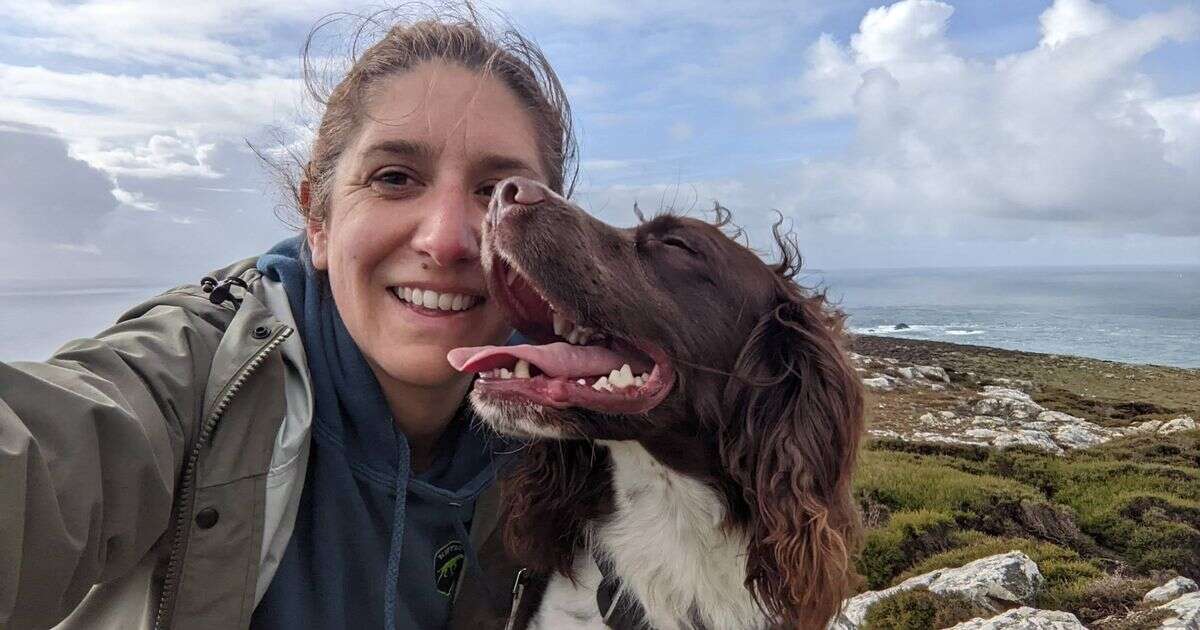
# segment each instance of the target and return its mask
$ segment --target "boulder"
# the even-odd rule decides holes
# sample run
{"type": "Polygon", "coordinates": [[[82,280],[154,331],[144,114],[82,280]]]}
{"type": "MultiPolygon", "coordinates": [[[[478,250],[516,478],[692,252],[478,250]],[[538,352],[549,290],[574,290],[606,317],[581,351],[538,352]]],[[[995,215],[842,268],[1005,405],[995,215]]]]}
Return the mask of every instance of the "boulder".
{"type": "Polygon", "coordinates": [[[1020,550],[1007,553],[980,559],[956,569],[942,569],[911,578],[898,585],[887,589],[862,593],[847,600],[840,615],[829,624],[828,630],[856,630],[863,622],[870,607],[887,597],[913,589],[924,588],[935,594],[963,596],[992,611],[1013,604],[1031,604],[1045,581],[1034,562],[1020,550]]]}
{"type": "Polygon", "coordinates": [[[1022,606],[988,619],[978,618],[955,625],[949,630],[1087,630],[1073,614],[1067,612],[1040,610],[1026,606],[1022,606]]]}
{"type": "Polygon", "coordinates": [[[937,594],[951,594],[963,596],[989,608],[996,609],[996,601],[1008,604],[1032,604],[1044,583],[1044,579],[1035,563],[1023,552],[1014,551],[977,560],[956,569],[944,570],[931,581],[927,587],[930,592],[937,594]]]}
{"type": "Polygon", "coordinates": [[[870,389],[878,391],[889,391],[893,389],[891,382],[885,377],[880,376],[872,378],[861,379],[864,386],[870,389]]]}
{"type": "Polygon", "coordinates": [[[982,394],[982,398],[975,403],[975,412],[980,415],[1001,416],[1006,416],[1017,419],[1022,419],[1038,416],[1045,409],[1024,392],[1014,389],[995,386],[984,386],[982,394]]]}
{"type": "Polygon", "coordinates": [[[1134,425],[1133,430],[1137,432],[1151,433],[1156,432],[1163,425],[1162,421],[1156,420],[1150,420],[1134,425]]]}
{"type": "Polygon", "coordinates": [[[1052,453],[1061,455],[1064,451],[1051,439],[1050,435],[1042,431],[1020,429],[1015,431],[1006,432],[995,438],[992,444],[996,448],[1001,450],[1017,446],[1026,446],[1052,453]]]}
{"type": "Polygon", "coordinates": [[[1167,610],[1173,613],[1172,617],[1165,619],[1159,627],[1165,629],[1184,629],[1193,630],[1200,627],[1200,592],[1192,592],[1177,598],[1167,603],[1156,607],[1156,610],[1167,610]]]}
{"type": "Polygon", "coordinates": [[[1196,582],[1188,578],[1180,576],[1173,579],[1153,589],[1145,594],[1143,601],[1149,603],[1163,603],[1172,601],[1186,594],[1196,592],[1200,589],[1196,582]]]}
{"type": "Polygon", "coordinates": [[[1085,422],[1078,424],[1068,424],[1058,427],[1053,434],[1053,438],[1058,445],[1067,449],[1073,449],[1088,448],[1108,441],[1112,438],[1101,430],[1099,426],[1085,422]]]}
{"type": "Polygon", "coordinates": [[[930,380],[934,380],[941,381],[945,383],[950,383],[950,379],[946,371],[942,368],[938,366],[926,366],[918,365],[913,367],[924,377],[930,380]]]}
{"type": "Polygon", "coordinates": [[[1156,433],[1163,434],[1169,434],[1181,431],[1196,429],[1196,423],[1193,418],[1186,416],[1173,419],[1167,422],[1158,429],[1156,433]]]}
{"type": "Polygon", "coordinates": [[[898,374],[903,378],[907,380],[914,380],[922,377],[920,373],[913,367],[902,367],[897,369],[898,374]]]}

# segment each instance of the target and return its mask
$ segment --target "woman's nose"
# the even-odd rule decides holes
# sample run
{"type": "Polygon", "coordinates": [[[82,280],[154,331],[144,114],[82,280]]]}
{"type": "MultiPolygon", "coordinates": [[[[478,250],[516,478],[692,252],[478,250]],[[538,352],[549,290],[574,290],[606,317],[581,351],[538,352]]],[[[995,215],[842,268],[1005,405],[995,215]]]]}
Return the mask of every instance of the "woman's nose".
{"type": "Polygon", "coordinates": [[[454,194],[441,196],[436,207],[426,216],[414,241],[416,249],[431,258],[438,266],[447,267],[459,262],[478,258],[481,225],[479,213],[471,207],[470,200],[461,195],[454,194]]]}

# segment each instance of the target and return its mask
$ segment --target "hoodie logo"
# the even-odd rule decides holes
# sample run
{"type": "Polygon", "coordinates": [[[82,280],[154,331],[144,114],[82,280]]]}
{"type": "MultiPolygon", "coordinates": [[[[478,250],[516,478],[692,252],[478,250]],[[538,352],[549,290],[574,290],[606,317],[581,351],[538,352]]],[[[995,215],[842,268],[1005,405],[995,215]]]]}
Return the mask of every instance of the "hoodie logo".
{"type": "Polygon", "coordinates": [[[450,596],[454,589],[462,570],[464,562],[464,547],[462,542],[455,540],[446,544],[436,551],[434,558],[436,589],[443,595],[450,596]]]}

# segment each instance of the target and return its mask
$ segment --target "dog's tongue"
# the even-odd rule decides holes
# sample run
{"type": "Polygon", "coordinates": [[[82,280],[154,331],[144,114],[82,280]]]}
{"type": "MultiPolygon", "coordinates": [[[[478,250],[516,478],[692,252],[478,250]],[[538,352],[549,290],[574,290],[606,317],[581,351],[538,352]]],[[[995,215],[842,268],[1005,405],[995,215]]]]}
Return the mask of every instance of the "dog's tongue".
{"type": "Polygon", "coordinates": [[[523,359],[536,366],[550,377],[581,377],[607,374],[629,362],[635,373],[650,369],[644,365],[633,365],[632,360],[607,348],[599,346],[577,346],[562,341],[540,345],[488,346],[455,348],[448,353],[447,360],[457,371],[480,372],[502,367],[511,368],[518,359],[523,359]]]}

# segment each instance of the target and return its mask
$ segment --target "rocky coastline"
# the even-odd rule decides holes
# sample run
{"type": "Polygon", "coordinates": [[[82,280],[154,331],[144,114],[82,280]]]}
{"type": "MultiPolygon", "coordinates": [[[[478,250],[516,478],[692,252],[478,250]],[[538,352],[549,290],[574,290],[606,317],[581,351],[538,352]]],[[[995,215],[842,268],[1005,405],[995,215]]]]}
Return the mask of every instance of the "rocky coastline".
{"type": "Polygon", "coordinates": [[[862,451],[855,489],[868,531],[856,565],[865,581],[830,630],[947,628],[966,629],[1027,628],[1133,630],[1200,627],[1200,496],[1200,370],[1115,362],[919,340],[861,335],[851,339],[852,358],[867,390],[868,439],[862,451]]]}

